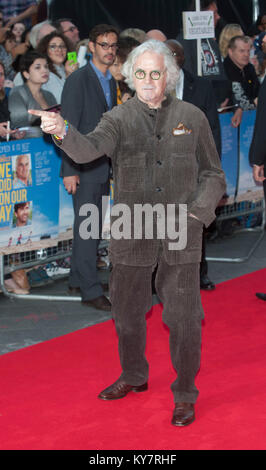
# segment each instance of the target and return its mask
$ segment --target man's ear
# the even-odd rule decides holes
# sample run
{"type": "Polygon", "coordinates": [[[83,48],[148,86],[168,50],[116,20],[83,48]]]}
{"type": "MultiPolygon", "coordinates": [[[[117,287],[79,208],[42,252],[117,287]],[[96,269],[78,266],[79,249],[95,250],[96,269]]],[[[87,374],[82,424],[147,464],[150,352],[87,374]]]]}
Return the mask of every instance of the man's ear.
{"type": "Polygon", "coordinates": [[[93,54],[95,51],[95,46],[94,42],[90,41],[89,42],[88,44],[90,52],[93,54]]]}

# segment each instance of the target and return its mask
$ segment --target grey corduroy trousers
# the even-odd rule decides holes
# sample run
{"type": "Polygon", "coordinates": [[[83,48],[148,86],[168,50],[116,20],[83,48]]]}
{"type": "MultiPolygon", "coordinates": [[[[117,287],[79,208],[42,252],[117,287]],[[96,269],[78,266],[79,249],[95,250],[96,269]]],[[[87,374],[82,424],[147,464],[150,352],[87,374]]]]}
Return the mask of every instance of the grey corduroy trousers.
{"type": "MultiPolygon", "coordinates": [[[[168,326],[170,334],[169,339],[170,353],[173,366],[177,374],[177,378],[171,385],[175,403],[180,402],[195,403],[199,393],[195,385],[195,378],[200,366],[201,348],[201,326],[203,315],[200,294],[199,263],[176,265],[168,265],[161,254],[158,261],[158,266],[155,283],[157,294],[163,304],[163,321],[168,326]]],[[[152,306],[152,272],[156,266],[138,267],[119,264],[113,266],[110,282],[110,297],[112,305],[112,310],[119,342],[119,354],[122,370],[121,378],[129,385],[141,385],[148,381],[149,367],[145,356],[146,340],[146,314],[152,306]]]]}

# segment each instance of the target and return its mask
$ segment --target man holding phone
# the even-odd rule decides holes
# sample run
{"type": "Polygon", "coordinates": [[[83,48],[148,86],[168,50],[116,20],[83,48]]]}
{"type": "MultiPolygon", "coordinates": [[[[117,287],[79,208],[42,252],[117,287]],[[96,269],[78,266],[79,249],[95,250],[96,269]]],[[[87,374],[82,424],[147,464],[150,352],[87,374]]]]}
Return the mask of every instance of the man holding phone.
{"type": "MultiPolygon", "coordinates": [[[[102,285],[99,281],[97,273],[97,255],[99,240],[90,239],[85,240],[80,237],[79,230],[80,224],[89,214],[85,217],[79,215],[80,209],[85,204],[95,204],[98,208],[99,214],[102,214],[102,195],[109,195],[109,182],[110,164],[107,156],[102,156],[98,161],[85,165],[79,165],[70,160],[68,156],[62,152],[62,159],[61,174],[66,189],[73,198],[74,217],[73,244],[69,285],[69,294],[74,295],[81,295],[83,305],[90,306],[100,310],[110,311],[110,302],[104,294],[102,285]]],[[[116,55],[118,36],[118,32],[115,27],[103,24],[94,27],[90,33],[90,40],[89,45],[92,55],[90,62],[84,67],[80,68],[68,77],[63,90],[61,114],[83,134],[86,134],[94,129],[100,120],[103,113],[111,109],[116,103],[116,84],[108,69],[114,62],[116,55]]]]}

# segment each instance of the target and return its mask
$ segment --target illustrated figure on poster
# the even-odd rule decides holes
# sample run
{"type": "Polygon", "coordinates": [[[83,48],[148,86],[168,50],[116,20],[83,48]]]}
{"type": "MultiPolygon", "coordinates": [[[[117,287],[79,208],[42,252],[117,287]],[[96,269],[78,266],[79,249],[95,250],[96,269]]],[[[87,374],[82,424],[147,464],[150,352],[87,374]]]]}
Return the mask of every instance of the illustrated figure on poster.
{"type": "Polygon", "coordinates": [[[26,244],[32,244],[32,240],[31,239],[32,235],[32,231],[30,231],[30,233],[26,242],[26,244]]]}
{"type": "Polygon", "coordinates": [[[25,155],[20,155],[16,157],[15,164],[15,171],[13,183],[13,188],[16,189],[25,188],[31,186],[32,186],[31,165],[31,159],[29,154],[23,154],[25,155]]]}
{"type": "Polygon", "coordinates": [[[20,245],[21,244],[22,236],[21,232],[19,236],[18,236],[16,245],[20,245]]]}

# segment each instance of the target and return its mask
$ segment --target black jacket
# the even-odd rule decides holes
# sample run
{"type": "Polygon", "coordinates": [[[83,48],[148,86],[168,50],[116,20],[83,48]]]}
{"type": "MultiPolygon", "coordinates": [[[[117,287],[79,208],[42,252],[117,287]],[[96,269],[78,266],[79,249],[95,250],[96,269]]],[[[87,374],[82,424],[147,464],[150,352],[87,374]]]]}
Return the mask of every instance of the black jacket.
{"type": "MultiPolygon", "coordinates": [[[[100,83],[96,74],[90,64],[88,64],[70,75],[67,79],[63,89],[61,102],[62,106],[61,111],[62,116],[77,128],[83,135],[95,129],[103,114],[108,111],[108,106],[100,83]]],[[[104,183],[108,180],[110,168],[109,159],[104,156],[100,159],[94,162],[83,165],[79,165],[70,160],[67,155],[62,152],[61,177],[79,175],[82,171],[88,181],[98,183],[104,183]]],[[[110,81],[112,100],[114,106],[116,103],[116,84],[113,78],[110,81]]]]}
{"type": "Polygon", "coordinates": [[[183,100],[192,104],[193,104],[202,110],[206,116],[209,122],[212,131],[218,154],[221,156],[221,139],[220,124],[216,104],[214,92],[212,86],[208,80],[202,77],[198,77],[193,75],[185,69],[183,69],[184,75],[184,81],[183,100]]]}
{"type": "Polygon", "coordinates": [[[254,66],[250,63],[245,66],[242,71],[227,55],[224,61],[224,66],[227,77],[231,81],[232,85],[233,103],[238,105],[244,110],[255,109],[254,99],[258,97],[258,95],[260,84],[258,79],[256,73],[254,66]]]}
{"type": "Polygon", "coordinates": [[[256,115],[256,119],[254,128],[252,141],[249,152],[249,160],[251,165],[255,164],[259,165],[266,164],[266,81],[265,78],[261,86],[258,98],[258,103],[256,115]]]}

